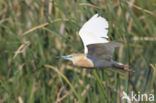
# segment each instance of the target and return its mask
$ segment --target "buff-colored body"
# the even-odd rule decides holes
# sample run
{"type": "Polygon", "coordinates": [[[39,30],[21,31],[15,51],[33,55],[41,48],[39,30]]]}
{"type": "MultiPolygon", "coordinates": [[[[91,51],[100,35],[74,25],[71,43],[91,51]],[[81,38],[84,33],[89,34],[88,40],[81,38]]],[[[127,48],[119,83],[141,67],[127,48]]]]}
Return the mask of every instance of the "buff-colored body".
{"type": "Polygon", "coordinates": [[[74,65],[76,66],[85,67],[90,68],[88,67],[93,68],[94,66],[94,65],[92,61],[87,58],[85,54],[73,54],[72,57],[74,61],[73,62],[74,65]]]}

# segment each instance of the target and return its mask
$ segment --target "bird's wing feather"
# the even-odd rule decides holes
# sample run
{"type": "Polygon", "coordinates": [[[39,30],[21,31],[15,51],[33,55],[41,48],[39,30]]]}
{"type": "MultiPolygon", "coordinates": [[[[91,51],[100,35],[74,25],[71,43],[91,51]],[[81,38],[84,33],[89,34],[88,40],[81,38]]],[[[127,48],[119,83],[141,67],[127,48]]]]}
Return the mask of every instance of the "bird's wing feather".
{"type": "Polygon", "coordinates": [[[79,32],[79,34],[83,42],[85,50],[85,54],[89,53],[88,52],[87,45],[99,43],[105,43],[110,42],[105,38],[108,38],[107,34],[108,32],[107,27],[108,29],[108,22],[103,18],[99,16],[98,15],[97,13],[96,15],[95,15],[85,23],[82,27],[79,32]]]}
{"type": "Polygon", "coordinates": [[[87,57],[92,59],[99,60],[104,60],[111,61],[114,51],[115,46],[116,47],[119,47],[121,44],[117,42],[112,41],[112,42],[107,43],[103,43],[93,44],[87,45],[88,51],[87,57]]]}

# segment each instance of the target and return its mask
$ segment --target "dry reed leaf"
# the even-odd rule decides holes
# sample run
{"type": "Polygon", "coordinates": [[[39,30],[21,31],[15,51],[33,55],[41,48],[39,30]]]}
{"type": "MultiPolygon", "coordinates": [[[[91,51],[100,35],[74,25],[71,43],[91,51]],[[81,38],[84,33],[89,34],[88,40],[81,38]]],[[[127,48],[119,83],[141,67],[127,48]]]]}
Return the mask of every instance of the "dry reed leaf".
{"type": "Polygon", "coordinates": [[[28,41],[24,42],[26,43],[20,45],[20,47],[16,50],[13,58],[15,59],[18,54],[23,53],[24,53],[26,49],[31,43],[28,41]]]}
{"type": "Polygon", "coordinates": [[[81,94],[82,97],[83,95],[83,98],[89,89],[90,87],[90,83],[89,85],[88,83],[86,87],[81,94]]]}
{"type": "Polygon", "coordinates": [[[53,23],[61,21],[70,21],[67,19],[63,19],[59,18],[54,20],[53,21],[42,24],[34,27],[28,30],[21,35],[24,36],[28,34],[29,33],[41,28],[53,23]]]}
{"type": "Polygon", "coordinates": [[[22,97],[20,95],[18,98],[18,102],[20,103],[24,103],[22,97]]]}
{"type": "Polygon", "coordinates": [[[78,5],[83,6],[88,6],[99,9],[103,9],[101,8],[89,3],[81,3],[78,5]]]}
{"type": "Polygon", "coordinates": [[[134,19],[130,18],[128,26],[128,31],[129,33],[132,29],[132,26],[133,20],[134,19]]]}
{"type": "Polygon", "coordinates": [[[67,93],[60,98],[59,98],[53,103],[60,103],[62,101],[68,96],[72,94],[72,91],[71,91],[67,93]]]}
{"type": "Polygon", "coordinates": [[[127,2],[130,6],[135,8],[139,10],[142,10],[147,13],[153,16],[156,16],[156,14],[155,14],[152,12],[146,9],[144,9],[134,4],[132,4],[129,2],[127,2]]]}
{"type": "Polygon", "coordinates": [[[79,82],[82,87],[84,84],[83,80],[79,79],[79,82]]]}
{"type": "Polygon", "coordinates": [[[54,41],[56,45],[56,48],[59,50],[63,49],[62,48],[62,43],[56,38],[55,37],[54,41]]]}
{"type": "Polygon", "coordinates": [[[133,39],[131,40],[138,41],[156,41],[156,37],[135,37],[137,36],[133,37],[133,39]]]}

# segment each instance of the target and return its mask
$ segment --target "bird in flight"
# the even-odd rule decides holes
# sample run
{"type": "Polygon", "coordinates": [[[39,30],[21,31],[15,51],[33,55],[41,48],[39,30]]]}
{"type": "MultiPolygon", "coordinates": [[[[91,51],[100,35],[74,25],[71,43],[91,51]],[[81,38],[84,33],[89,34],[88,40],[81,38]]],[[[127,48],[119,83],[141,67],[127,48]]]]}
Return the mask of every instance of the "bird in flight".
{"type": "Polygon", "coordinates": [[[112,58],[114,51],[115,48],[120,46],[121,44],[117,42],[112,41],[108,41],[108,34],[107,36],[108,30],[108,23],[106,19],[100,16],[97,15],[99,14],[96,14],[88,20],[82,27],[79,32],[79,34],[83,42],[84,46],[84,53],[73,54],[65,56],[57,56],[57,58],[61,58],[66,59],[72,61],[72,63],[76,66],[88,68],[102,69],[109,68],[115,68],[130,72],[134,71],[128,68],[128,67],[123,64],[112,60],[112,58]]]}

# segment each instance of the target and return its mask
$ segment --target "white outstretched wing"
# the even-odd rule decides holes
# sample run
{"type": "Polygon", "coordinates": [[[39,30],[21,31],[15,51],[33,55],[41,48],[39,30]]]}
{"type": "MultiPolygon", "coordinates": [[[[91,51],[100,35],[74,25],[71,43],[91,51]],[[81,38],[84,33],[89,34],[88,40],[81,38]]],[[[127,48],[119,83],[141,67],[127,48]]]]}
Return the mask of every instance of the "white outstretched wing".
{"type": "Polygon", "coordinates": [[[99,14],[95,14],[92,18],[87,21],[82,27],[79,32],[79,34],[83,42],[85,51],[84,51],[86,55],[88,52],[87,45],[92,44],[101,43],[105,43],[110,42],[106,39],[108,38],[107,34],[108,32],[107,27],[108,29],[108,22],[103,18],[99,16],[97,15],[99,14]]]}

